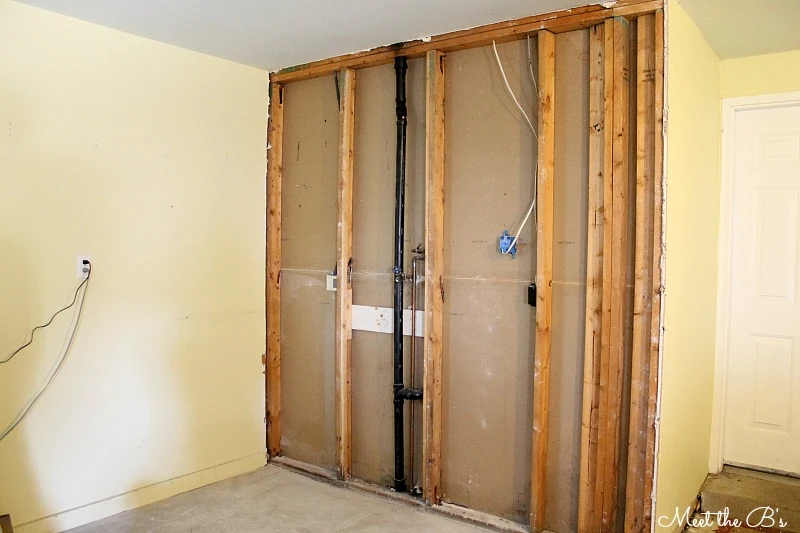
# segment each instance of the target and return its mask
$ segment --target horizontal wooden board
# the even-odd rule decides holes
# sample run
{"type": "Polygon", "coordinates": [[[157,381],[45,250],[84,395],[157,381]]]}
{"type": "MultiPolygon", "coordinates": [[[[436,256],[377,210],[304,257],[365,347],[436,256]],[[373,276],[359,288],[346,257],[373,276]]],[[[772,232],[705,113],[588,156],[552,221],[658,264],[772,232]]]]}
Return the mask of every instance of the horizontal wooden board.
{"type": "Polygon", "coordinates": [[[481,26],[474,28],[434,36],[427,40],[415,40],[356,53],[344,55],[287,68],[271,74],[271,81],[284,83],[329,74],[341,68],[362,68],[392,62],[396,56],[420,57],[432,50],[438,50],[444,53],[489,45],[494,41],[499,43],[520,39],[542,30],[559,33],[588,28],[609,18],[617,16],[632,17],[653,12],[663,6],[663,0],[619,0],[613,7],[605,8],[599,5],[593,5],[481,26]]]}

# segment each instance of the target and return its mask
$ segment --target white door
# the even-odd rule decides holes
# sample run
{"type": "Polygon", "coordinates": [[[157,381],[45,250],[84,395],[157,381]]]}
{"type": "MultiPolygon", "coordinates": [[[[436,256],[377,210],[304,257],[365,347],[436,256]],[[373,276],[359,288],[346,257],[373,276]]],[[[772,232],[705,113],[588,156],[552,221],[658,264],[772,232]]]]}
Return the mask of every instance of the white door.
{"type": "Polygon", "coordinates": [[[732,135],[728,144],[732,195],[730,226],[729,303],[728,358],[723,453],[723,462],[799,474],[800,469],[800,258],[800,105],[796,101],[790,104],[774,104],[770,107],[738,109],[735,113],[732,135]]]}

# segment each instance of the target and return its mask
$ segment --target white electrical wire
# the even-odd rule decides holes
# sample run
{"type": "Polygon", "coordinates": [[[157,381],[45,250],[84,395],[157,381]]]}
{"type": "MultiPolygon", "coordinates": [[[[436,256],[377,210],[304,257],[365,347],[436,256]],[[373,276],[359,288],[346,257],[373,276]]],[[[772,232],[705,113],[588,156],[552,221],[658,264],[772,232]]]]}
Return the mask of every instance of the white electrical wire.
{"type": "MultiPolygon", "coordinates": [[[[48,388],[62,367],[71,349],[78,327],[81,317],[88,287],[88,282],[84,286],[80,304],[76,312],[76,317],[71,331],[61,355],[40,387],[27,403],[22,408],[13,420],[0,434],[0,442],[19,425],[48,388]]],[[[91,276],[91,265],[88,266],[90,270],[87,279],[91,276]]]]}
{"type": "Polygon", "coordinates": [[[538,139],[538,135],[534,126],[531,120],[520,104],[512,90],[508,81],[497,50],[495,41],[492,43],[493,49],[496,60],[507,89],[512,99],[530,127],[530,128],[534,135],[538,139]]]}
{"type": "Polygon", "coordinates": [[[534,86],[535,92],[538,96],[538,85],[535,78],[533,69],[532,60],[532,54],[530,34],[527,37],[527,45],[528,63],[529,71],[532,82],[534,86]]]}
{"type": "Polygon", "coordinates": [[[534,193],[534,199],[531,204],[526,214],[522,223],[517,231],[511,244],[508,249],[503,253],[504,255],[509,253],[509,251],[513,249],[518,239],[520,234],[528,220],[531,214],[535,208],[536,200],[536,196],[534,193]]]}
{"type": "Polygon", "coordinates": [[[538,170],[538,163],[537,166],[534,179],[534,186],[533,199],[529,208],[508,249],[504,252],[500,252],[504,255],[508,254],[514,247],[531,214],[534,213],[534,223],[536,220],[536,210],[537,192],[538,170]]]}
{"type": "MultiPolygon", "coordinates": [[[[527,122],[536,139],[538,140],[538,135],[534,126],[531,120],[523,109],[510,86],[497,50],[495,40],[492,44],[496,61],[508,92],[519,110],[527,122]]],[[[520,235],[532,213],[534,214],[534,222],[536,219],[535,209],[537,197],[538,163],[537,165],[534,180],[534,186],[533,199],[529,208],[525,216],[510,245],[505,252],[500,252],[504,255],[508,254],[514,247],[520,235]]],[[[530,35],[527,39],[528,63],[528,69],[535,89],[535,93],[538,98],[538,87],[533,73],[531,48],[530,43],[530,35]]]]}

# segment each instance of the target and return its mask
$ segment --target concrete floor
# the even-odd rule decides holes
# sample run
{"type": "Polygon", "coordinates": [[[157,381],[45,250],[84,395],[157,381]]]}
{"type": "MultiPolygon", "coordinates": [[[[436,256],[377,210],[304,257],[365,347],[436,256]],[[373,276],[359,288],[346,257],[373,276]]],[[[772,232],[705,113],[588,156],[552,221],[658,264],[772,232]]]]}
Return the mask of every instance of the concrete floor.
{"type": "Polygon", "coordinates": [[[268,465],[260,470],[223,481],[143,507],[119,514],[69,531],[73,533],[116,533],[238,532],[292,532],[303,533],[337,531],[360,532],[399,532],[474,533],[486,530],[419,508],[392,502],[382,497],[331,485],[273,465],[268,465]]]}

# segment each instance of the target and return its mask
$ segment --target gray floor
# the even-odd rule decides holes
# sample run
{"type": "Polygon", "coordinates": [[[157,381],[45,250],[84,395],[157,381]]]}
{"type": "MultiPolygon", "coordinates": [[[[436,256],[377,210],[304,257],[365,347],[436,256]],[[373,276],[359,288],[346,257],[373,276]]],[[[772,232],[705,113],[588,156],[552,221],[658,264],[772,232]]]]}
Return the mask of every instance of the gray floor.
{"type": "Polygon", "coordinates": [[[486,530],[442,516],[428,510],[395,503],[381,497],[327,484],[284,469],[278,466],[268,465],[263,469],[214,484],[140,508],[129,511],[71,530],[72,533],[98,533],[117,532],[121,533],[226,532],[321,532],[326,531],[371,532],[408,532],[474,533],[486,530]]]}
{"type": "MultiPolygon", "coordinates": [[[[761,521],[764,512],[757,510],[769,505],[774,511],[773,520],[782,519],[786,524],[782,527],[773,526],[769,531],[779,531],[785,533],[800,533],[800,480],[786,476],[763,473],[745,469],[725,466],[722,472],[716,475],[709,475],[701,490],[701,511],[710,513],[710,517],[714,520],[715,514],[727,510],[729,520],[739,519],[744,527],[748,524],[748,514],[753,528],[743,527],[729,527],[721,529],[717,520],[711,525],[687,528],[687,533],[707,533],[722,531],[729,533],[763,531],[754,526],[762,525],[769,526],[773,524],[761,521]]],[[[700,519],[704,517],[701,513],[694,517],[700,519]]]]}

